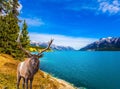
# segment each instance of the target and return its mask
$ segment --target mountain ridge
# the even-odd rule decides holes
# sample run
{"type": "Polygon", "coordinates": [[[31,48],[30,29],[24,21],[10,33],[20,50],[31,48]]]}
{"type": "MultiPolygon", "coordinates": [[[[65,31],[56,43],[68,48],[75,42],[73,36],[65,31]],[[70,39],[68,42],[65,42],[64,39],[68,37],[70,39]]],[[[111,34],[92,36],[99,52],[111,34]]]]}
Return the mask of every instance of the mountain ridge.
{"type": "MultiPolygon", "coordinates": [[[[61,46],[53,44],[52,43],[51,47],[53,50],[62,51],[70,51],[75,50],[75,49],[69,46],[61,46]]],[[[48,45],[48,43],[46,42],[41,42],[31,41],[30,44],[32,46],[43,47],[47,47],[48,45]]]]}
{"type": "Polygon", "coordinates": [[[99,40],[87,45],[87,46],[84,47],[79,50],[82,51],[120,51],[120,37],[109,37],[105,38],[100,38],[99,40]]]}

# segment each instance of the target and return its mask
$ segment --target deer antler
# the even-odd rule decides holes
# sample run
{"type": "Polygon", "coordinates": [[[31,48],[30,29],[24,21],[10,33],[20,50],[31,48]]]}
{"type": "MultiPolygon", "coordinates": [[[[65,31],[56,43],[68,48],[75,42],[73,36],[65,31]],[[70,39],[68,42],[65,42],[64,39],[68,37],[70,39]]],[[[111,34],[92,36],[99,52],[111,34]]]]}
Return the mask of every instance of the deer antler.
{"type": "Polygon", "coordinates": [[[23,50],[28,56],[31,56],[31,53],[27,50],[25,50],[22,46],[20,42],[21,31],[20,31],[17,39],[16,42],[19,43],[19,48],[23,50]]]}
{"type": "Polygon", "coordinates": [[[49,49],[53,41],[53,39],[51,39],[49,43],[48,41],[48,46],[40,52],[37,54],[39,55],[43,53],[44,52],[49,49]]]}

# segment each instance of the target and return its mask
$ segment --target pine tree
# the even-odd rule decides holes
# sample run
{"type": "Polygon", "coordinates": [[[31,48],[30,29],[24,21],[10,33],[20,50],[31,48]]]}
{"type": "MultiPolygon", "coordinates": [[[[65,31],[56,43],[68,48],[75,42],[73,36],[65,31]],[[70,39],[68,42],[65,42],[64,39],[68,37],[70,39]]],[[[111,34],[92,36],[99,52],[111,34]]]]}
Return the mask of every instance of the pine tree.
{"type": "Polygon", "coordinates": [[[22,30],[22,43],[23,47],[28,48],[30,43],[29,36],[28,37],[28,32],[27,28],[28,28],[25,20],[24,19],[22,30]]]}
{"type": "MultiPolygon", "coordinates": [[[[21,35],[22,33],[20,40],[22,47],[28,50],[30,46],[30,40],[28,34],[27,25],[25,20],[24,20],[22,28],[22,30],[21,35]]],[[[25,55],[24,54],[24,56],[25,56],[25,55]]]]}
{"type": "Polygon", "coordinates": [[[6,10],[7,2],[6,0],[0,0],[0,15],[4,13],[3,12],[7,11],[6,10]]]}
{"type": "MultiPolygon", "coordinates": [[[[18,0],[12,0],[14,1],[8,0],[0,0],[0,49],[0,53],[5,53],[11,55],[16,58],[19,59],[23,59],[25,57],[25,53],[20,49],[19,50],[18,43],[16,42],[20,29],[18,23],[19,23],[19,19],[16,17],[20,14],[19,13],[17,9],[19,6],[18,0]],[[6,15],[2,16],[1,13],[4,13],[2,12],[3,10],[6,15]],[[12,7],[9,7],[10,6],[12,7]]],[[[27,29],[27,25],[25,21],[24,21],[22,29],[22,32],[21,43],[23,47],[23,48],[28,49],[30,42],[27,29]]]]}
{"type": "Polygon", "coordinates": [[[16,19],[19,14],[18,10],[17,10],[19,6],[18,0],[13,0],[12,7],[13,5],[12,12],[15,17],[16,19]]]}
{"type": "Polygon", "coordinates": [[[6,42],[4,43],[6,33],[5,30],[6,26],[5,28],[5,18],[1,16],[0,17],[0,52],[3,52],[4,48],[4,47],[6,44],[6,42]]]}
{"type": "Polygon", "coordinates": [[[1,38],[0,41],[1,39],[0,43],[1,41],[0,46],[4,49],[2,50],[1,51],[8,54],[12,54],[12,51],[14,54],[14,48],[16,50],[17,43],[16,45],[15,41],[17,38],[19,30],[19,27],[17,23],[17,19],[15,18],[14,17],[12,13],[11,13],[7,15],[2,17],[1,15],[1,20],[2,18],[0,25],[1,25],[0,32],[1,33],[0,38],[1,38]]]}
{"type": "MultiPolygon", "coordinates": [[[[20,30],[18,23],[17,17],[16,19],[13,14],[14,13],[11,13],[5,16],[0,16],[0,51],[1,53],[5,53],[11,55],[16,58],[19,59],[23,59],[25,56],[24,52],[20,49],[19,50],[18,43],[16,42],[18,35],[18,34],[20,30]]],[[[29,45],[29,41],[30,43],[29,39],[27,30],[27,26],[25,22],[24,20],[24,22],[22,31],[22,35],[23,33],[21,40],[22,40],[21,44],[22,42],[23,47],[27,48],[29,45]]]]}
{"type": "Polygon", "coordinates": [[[9,14],[11,11],[13,13],[14,17],[18,19],[18,21],[20,20],[16,17],[20,14],[19,13],[18,9],[20,5],[19,6],[18,0],[0,0],[0,16],[3,14],[9,14]]]}
{"type": "Polygon", "coordinates": [[[10,0],[0,0],[0,16],[3,14],[8,14],[8,11],[9,13],[12,7],[12,1],[10,0]]]}

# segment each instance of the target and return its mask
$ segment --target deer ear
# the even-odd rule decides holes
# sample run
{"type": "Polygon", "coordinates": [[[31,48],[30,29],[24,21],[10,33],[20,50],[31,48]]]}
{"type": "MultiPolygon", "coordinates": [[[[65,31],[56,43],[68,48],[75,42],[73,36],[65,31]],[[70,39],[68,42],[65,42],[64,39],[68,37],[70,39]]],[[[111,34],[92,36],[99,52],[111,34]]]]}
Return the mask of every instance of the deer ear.
{"type": "Polygon", "coordinates": [[[38,56],[38,58],[42,58],[43,56],[43,54],[42,54],[38,56]]]}

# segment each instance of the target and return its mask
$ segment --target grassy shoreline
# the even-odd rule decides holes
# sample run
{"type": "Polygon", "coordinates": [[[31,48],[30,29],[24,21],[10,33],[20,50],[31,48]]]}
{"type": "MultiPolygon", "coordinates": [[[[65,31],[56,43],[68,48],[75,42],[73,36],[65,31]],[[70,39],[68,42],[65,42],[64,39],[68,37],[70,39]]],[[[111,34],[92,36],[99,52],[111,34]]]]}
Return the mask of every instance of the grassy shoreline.
{"type": "MultiPolygon", "coordinates": [[[[5,54],[0,54],[0,89],[16,89],[16,72],[17,66],[20,61],[16,60],[9,55],[5,54]]],[[[73,85],[63,80],[56,78],[55,78],[49,74],[44,72],[40,70],[39,70],[35,76],[34,78],[33,85],[33,89],[76,89],[73,85]]],[[[21,89],[21,86],[20,87],[21,89]]]]}

